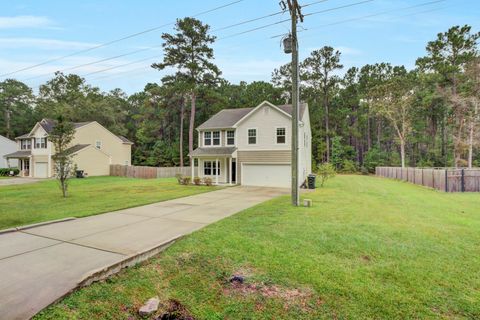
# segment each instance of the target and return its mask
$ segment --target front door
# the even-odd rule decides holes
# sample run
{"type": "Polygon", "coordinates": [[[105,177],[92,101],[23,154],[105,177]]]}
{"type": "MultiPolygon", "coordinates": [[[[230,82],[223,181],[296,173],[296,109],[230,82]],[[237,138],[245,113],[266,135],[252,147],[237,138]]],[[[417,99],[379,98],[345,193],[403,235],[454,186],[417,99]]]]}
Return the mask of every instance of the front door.
{"type": "Polygon", "coordinates": [[[231,175],[232,179],[232,183],[236,183],[236,161],[232,161],[231,164],[231,170],[232,174],[231,175]]]}

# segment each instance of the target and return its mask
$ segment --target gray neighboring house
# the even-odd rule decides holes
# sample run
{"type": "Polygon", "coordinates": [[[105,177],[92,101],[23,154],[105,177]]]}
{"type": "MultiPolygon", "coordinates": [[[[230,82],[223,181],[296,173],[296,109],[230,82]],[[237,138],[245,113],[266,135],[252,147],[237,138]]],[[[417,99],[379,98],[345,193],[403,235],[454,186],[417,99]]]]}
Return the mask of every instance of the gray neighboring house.
{"type": "MultiPolygon", "coordinates": [[[[198,147],[190,155],[193,162],[198,162],[198,177],[210,177],[215,184],[239,184],[249,186],[282,187],[287,188],[291,187],[291,121],[292,105],[275,105],[265,100],[255,108],[225,109],[220,111],[198,127],[198,147]]],[[[311,134],[308,104],[301,104],[300,108],[299,143],[299,185],[303,184],[311,170],[311,134]]]]}
{"type": "Polygon", "coordinates": [[[18,160],[11,160],[7,161],[7,160],[4,156],[11,153],[15,152],[17,149],[17,143],[1,135],[0,136],[0,167],[18,167],[18,160]]]}

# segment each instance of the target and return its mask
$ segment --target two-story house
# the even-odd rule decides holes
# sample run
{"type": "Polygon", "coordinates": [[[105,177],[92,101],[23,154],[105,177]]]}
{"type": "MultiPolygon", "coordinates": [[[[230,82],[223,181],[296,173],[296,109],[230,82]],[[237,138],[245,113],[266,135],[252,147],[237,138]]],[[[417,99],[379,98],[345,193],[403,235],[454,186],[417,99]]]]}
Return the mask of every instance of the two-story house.
{"type": "MultiPolygon", "coordinates": [[[[214,183],[221,184],[238,184],[252,186],[291,187],[291,149],[292,105],[274,105],[265,101],[255,108],[223,109],[198,127],[198,147],[190,155],[192,163],[197,162],[199,177],[211,177],[214,183]]],[[[301,104],[299,118],[299,186],[303,183],[311,172],[311,134],[308,104],[301,104]]]]}
{"type": "MultiPolygon", "coordinates": [[[[117,136],[95,121],[88,122],[73,123],[75,129],[74,138],[67,152],[71,153],[73,161],[76,165],[78,170],[83,170],[88,176],[95,176],[108,175],[110,165],[115,164],[130,165],[131,161],[131,146],[133,143],[121,136],[117,136]]],[[[54,176],[54,164],[52,157],[55,153],[54,146],[49,140],[49,134],[53,129],[55,125],[55,121],[48,119],[41,119],[33,128],[29,133],[16,138],[17,144],[17,151],[4,156],[7,160],[12,159],[18,159],[19,163],[20,175],[25,177],[48,178],[54,176]]]]}
{"type": "Polygon", "coordinates": [[[0,167],[16,167],[18,166],[18,162],[17,160],[7,161],[7,159],[4,159],[4,156],[13,152],[17,149],[16,147],[16,143],[13,141],[1,135],[0,136],[0,167]]]}

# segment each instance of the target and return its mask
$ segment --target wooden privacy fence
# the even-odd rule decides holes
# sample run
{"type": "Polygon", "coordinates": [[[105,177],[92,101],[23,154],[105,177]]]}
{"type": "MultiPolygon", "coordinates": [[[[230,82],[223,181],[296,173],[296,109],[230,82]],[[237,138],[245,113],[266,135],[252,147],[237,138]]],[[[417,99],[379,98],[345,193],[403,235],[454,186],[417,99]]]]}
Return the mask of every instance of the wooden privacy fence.
{"type": "MultiPolygon", "coordinates": [[[[191,167],[159,167],[137,166],[115,165],[110,165],[110,176],[117,176],[133,178],[142,178],[146,179],[175,177],[178,174],[189,176],[191,175],[191,167]]],[[[199,168],[195,167],[195,174],[196,176],[199,168]]]]}
{"type": "Polygon", "coordinates": [[[402,180],[447,192],[480,192],[480,168],[474,168],[470,169],[464,168],[418,168],[384,167],[376,167],[376,175],[378,176],[402,180]]]}

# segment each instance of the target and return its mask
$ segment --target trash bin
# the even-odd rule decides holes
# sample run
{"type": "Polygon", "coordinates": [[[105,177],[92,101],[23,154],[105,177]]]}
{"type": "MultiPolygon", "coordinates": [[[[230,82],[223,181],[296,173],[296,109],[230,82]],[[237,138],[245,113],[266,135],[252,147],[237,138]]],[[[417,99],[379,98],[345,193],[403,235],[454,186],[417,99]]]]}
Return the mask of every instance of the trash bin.
{"type": "Polygon", "coordinates": [[[313,174],[309,174],[307,179],[308,185],[308,189],[315,189],[316,177],[317,176],[313,174]]]}
{"type": "Polygon", "coordinates": [[[84,178],[84,170],[76,170],[76,178],[84,178]]]}

